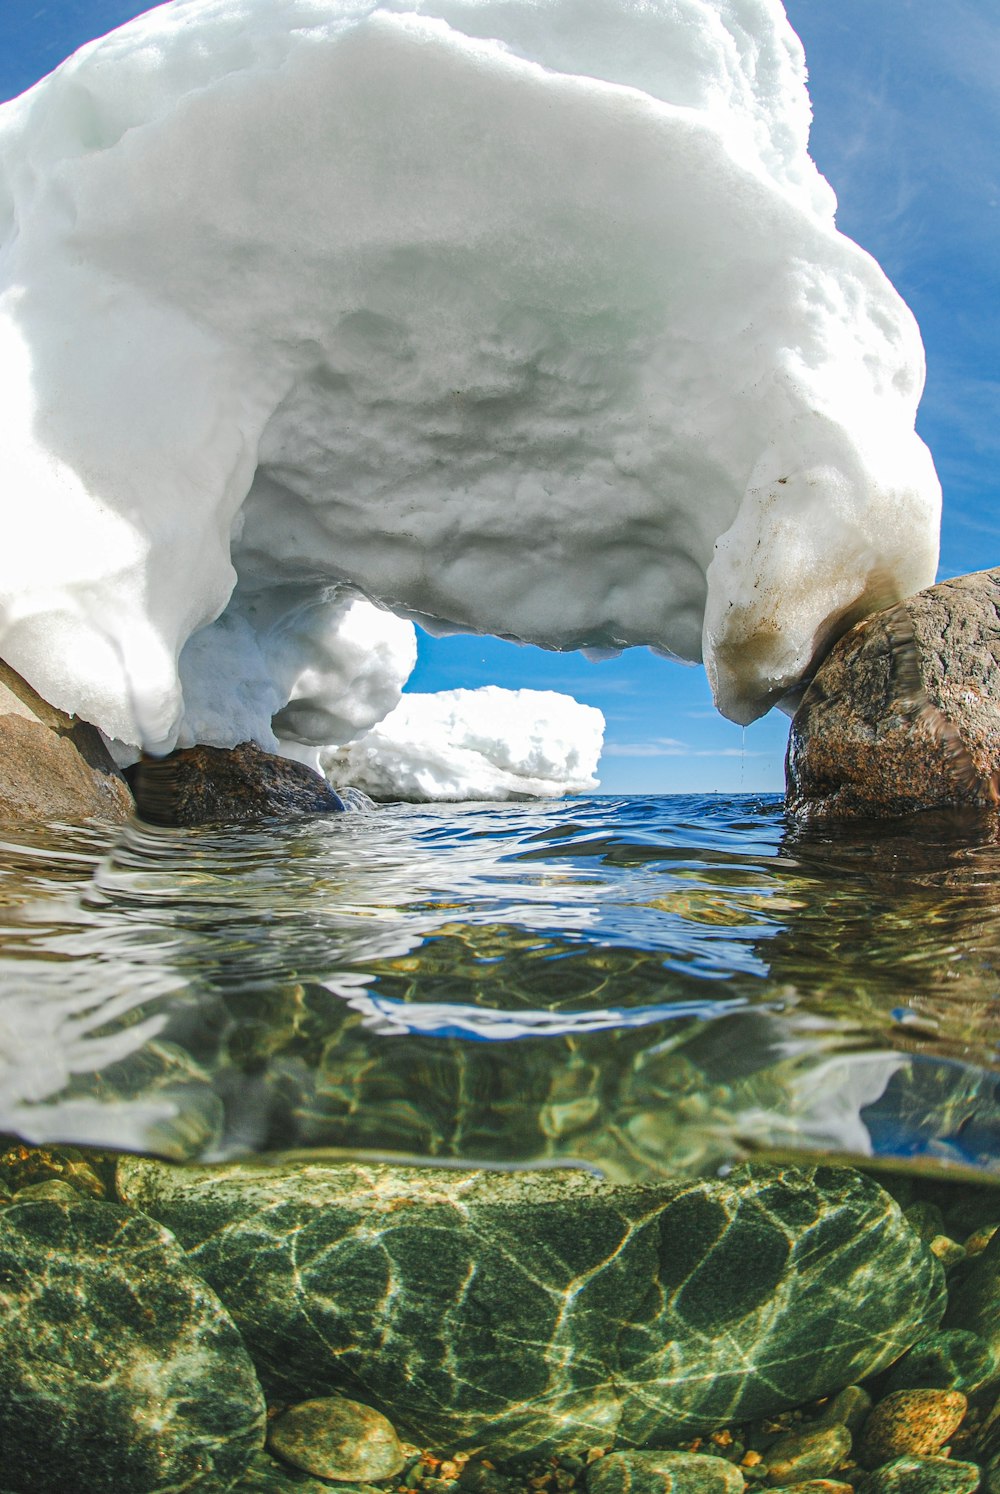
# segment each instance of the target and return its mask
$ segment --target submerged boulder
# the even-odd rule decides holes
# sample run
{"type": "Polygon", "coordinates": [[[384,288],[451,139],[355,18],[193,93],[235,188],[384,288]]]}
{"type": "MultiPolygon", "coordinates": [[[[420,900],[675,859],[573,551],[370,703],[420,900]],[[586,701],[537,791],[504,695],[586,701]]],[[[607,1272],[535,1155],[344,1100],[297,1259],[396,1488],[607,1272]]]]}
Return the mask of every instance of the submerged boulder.
{"type": "Polygon", "coordinates": [[[0,820],[33,821],[52,819],[76,821],[92,818],[114,821],[124,821],[132,809],[132,798],[126,783],[94,726],[49,705],[12,669],[0,659],[0,820]]]}
{"type": "Polygon", "coordinates": [[[300,814],[325,814],[343,811],[344,803],[322,776],[303,763],[266,752],[250,741],[229,749],[201,745],[174,752],[160,759],[144,758],[129,771],[139,816],[150,824],[168,826],[192,826],[209,823],[233,823],[300,814]]]}
{"type": "Polygon", "coordinates": [[[122,1196],[168,1226],[189,1251],[191,1267],[213,1286],[238,1324],[265,1385],[284,1398],[346,1392],[383,1411],[402,1432],[460,1449],[484,1444],[498,1455],[545,1451],[572,1439],[585,1444],[649,1445],[804,1402],[880,1370],[936,1325],[943,1309],[942,1269],[879,1185],[849,1169],[738,1168],[725,1179],[651,1186],[611,1185],[582,1172],[499,1173],[353,1164],[172,1168],[153,1161],[124,1158],[117,1174],[122,1196]]]}
{"type": "Polygon", "coordinates": [[[237,1329],[213,1292],[191,1272],[180,1248],[165,1229],[150,1219],[106,1203],[35,1198],[0,1209],[0,1483],[7,1494],[156,1494],[229,1488],[263,1443],[265,1410],[260,1386],[237,1329]]]}
{"type": "Polygon", "coordinates": [[[786,763],[786,808],[800,819],[841,819],[896,816],[916,811],[960,807],[993,811],[1000,801],[1000,567],[941,582],[858,623],[834,646],[809,685],[793,720],[786,763]]]}

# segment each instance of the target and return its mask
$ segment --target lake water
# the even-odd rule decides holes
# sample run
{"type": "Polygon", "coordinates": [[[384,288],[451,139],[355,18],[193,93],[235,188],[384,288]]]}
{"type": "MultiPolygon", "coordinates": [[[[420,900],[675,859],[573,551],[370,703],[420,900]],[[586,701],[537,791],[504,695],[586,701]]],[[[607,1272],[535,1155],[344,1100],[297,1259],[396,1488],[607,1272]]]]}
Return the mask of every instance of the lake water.
{"type": "Polygon", "coordinates": [[[247,830],[35,827],[0,832],[0,1130],[37,1142],[78,1142],[201,1161],[300,1150],[506,1165],[578,1163],[618,1180],[710,1172],[747,1153],[826,1152],[996,1175],[1000,1170],[997,1040],[1000,1035],[1000,848],[986,826],[930,817],[864,830],[791,828],[776,797],[601,797],[509,805],[399,806],[247,830]]]}

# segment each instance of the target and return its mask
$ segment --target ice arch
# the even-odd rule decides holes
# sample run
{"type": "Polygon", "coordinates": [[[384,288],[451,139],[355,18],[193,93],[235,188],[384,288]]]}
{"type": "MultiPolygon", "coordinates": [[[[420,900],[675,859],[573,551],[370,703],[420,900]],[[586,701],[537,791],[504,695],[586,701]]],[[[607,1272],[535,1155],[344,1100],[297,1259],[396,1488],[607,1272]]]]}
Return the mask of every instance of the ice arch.
{"type": "MultiPolygon", "coordinates": [[[[111,735],[152,746],[265,732],[282,695],[307,699],[285,715],[286,736],[315,740],[345,608],[359,592],[391,612],[561,648],[648,645],[707,665],[721,710],[749,721],[798,681],[826,628],[878,584],[909,593],[934,576],[939,490],[929,456],[912,429],[924,368],[916,324],[875,263],[834,229],[834,197],[807,157],[809,110],[801,48],[774,0],[176,0],[89,46],[0,113],[0,451],[8,509],[0,561],[1,652],[51,701],[92,719],[111,735]]],[[[398,631],[385,645],[398,673],[408,644],[398,631]]]]}

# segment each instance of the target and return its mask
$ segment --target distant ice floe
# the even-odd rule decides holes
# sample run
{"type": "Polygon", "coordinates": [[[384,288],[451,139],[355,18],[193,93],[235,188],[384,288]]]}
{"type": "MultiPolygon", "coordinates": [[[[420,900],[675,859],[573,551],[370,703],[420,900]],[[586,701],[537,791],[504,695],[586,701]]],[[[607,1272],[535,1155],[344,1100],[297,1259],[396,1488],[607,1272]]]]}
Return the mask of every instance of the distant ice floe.
{"type": "Polygon", "coordinates": [[[426,801],[503,800],[589,792],[598,786],[595,773],[603,742],[604,718],[600,710],[551,691],[512,690],[490,687],[404,695],[398,706],[379,724],[355,741],[319,753],[320,766],[335,785],[353,785],[376,798],[426,801]]]}
{"type": "Polygon", "coordinates": [[[720,710],[745,723],[799,682],[818,643],[846,612],[933,580],[940,488],[913,421],[924,377],[915,321],[870,256],[835,231],[833,194],[806,154],[810,112],[801,46],[773,0],[176,0],[95,41],[0,113],[0,457],[7,514],[0,556],[0,651],[50,701],[95,722],[110,737],[160,750],[195,739],[224,745],[241,736],[309,745],[355,735],[395,701],[409,644],[387,614],[564,649],[645,645],[707,666],[720,710]],[[372,659],[358,666],[352,605],[368,606],[372,659]]]}

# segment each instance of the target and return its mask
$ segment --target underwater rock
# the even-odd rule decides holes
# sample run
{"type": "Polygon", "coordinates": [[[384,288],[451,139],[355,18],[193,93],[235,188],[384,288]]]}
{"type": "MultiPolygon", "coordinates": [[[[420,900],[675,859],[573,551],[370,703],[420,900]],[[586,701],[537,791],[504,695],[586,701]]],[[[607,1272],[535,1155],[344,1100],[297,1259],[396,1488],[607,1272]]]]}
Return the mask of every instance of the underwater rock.
{"type": "Polygon", "coordinates": [[[0,1188],[11,1194],[21,1191],[29,1186],[53,1180],[61,1181],[78,1193],[93,1198],[105,1198],[107,1191],[106,1183],[99,1176],[91,1160],[76,1148],[31,1147],[16,1142],[0,1155],[0,1188]]]}
{"type": "Polygon", "coordinates": [[[367,1406],[343,1397],[331,1397],[301,1402],[291,1406],[269,1424],[267,1443],[269,1449],[294,1467],[326,1479],[341,1481],[368,1481],[392,1478],[403,1468],[405,1457],[393,1426],[383,1415],[367,1406]]]}
{"type": "Polygon", "coordinates": [[[35,1200],[0,1209],[0,1480],[8,1494],[148,1494],[229,1488],[263,1442],[265,1408],[259,1384],[236,1327],[213,1292],[190,1272],[182,1250],[162,1226],[141,1215],[82,1198],[72,1203],[35,1200]]]}
{"type": "Polygon", "coordinates": [[[873,1468],[902,1456],[927,1456],[936,1453],[957,1429],[965,1417],[968,1405],[966,1396],[959,1391],[934,1389],[906,1389],[890,1393],[876,1405],[864,1424],[857,1450],[857,1459],[864,1467],[873,1468]]]}
{"type": "Polygon", "coordinates": [[[858,1485],[859,1494],[974,1494],[980,1483],[980,1470],[976,1464],[943,1457],[900,1457],[879,1467],[858,1485]]]}
{"type": "Polygon", "coordinates": [[[303,763],[268,753],[249,741],[230,749],[202,746],[176,751],[160,759],[144,758],[128,771],[140,818],[153,825],[190,826],[212,823],[240,823],[264,818],[304,814],[326,814],[343,811],[345,804],[321,776],[303,763]]]}
{"type": "Polygon", "coordinates": [[[920,1340],[892,1369],[887,1381],[888,1391],[929,1388],[957,1390],[968,1396],[1000,1377],[1000,1368],[995,1350],[977,1333],[959,1328],[936,1333],[920,1340]]]}
{"type": "Polygon", "coordinates": [[[824,1404],[812,1423],[813,1427],[844,1426],[851,1432],[852,1436],[858,1432],[872,1408],[872,1398],[863,1387],[856,1385],[848,1385],[824,1404]]]}
{"type": "Polygon", "coordinates": [[[739,1469],[722,1457],[682,1452],[615,1452],[592,1463],[587,1472],[587,1494],[741,1494],[746,1482],[739,1469]]]}
{"type": "Polygon", "coordinates": [[[1000,1233],[996,1233],[974,1259],[963,1278],[954,1286],[950,1294],[944,1326],[979,1333],[986,1337],[994,1352],[1000,1357],[1000,1233]]]}
{"type": "Polygon", "coordinates": [[[853,1494],[853,1488],[852,1484],[836,1479],[828,1478],[810,1478],[794,1484],[789,1484],[781,1486],[788,1491],[794,1491],[794,1494],[853,1494]]]}
{"type": "Polygon", "coordinates": [[[739,1167],[725,1179],[641,1187],[608,1184],[582,1172],[499,1173],[353,1164],[170,1168],[154,1161],[123,1158],[117,1173],[122,1197],[167,1225],[190,1252],[190,1266],[210,1283],[236,1319],[263,1381],[281,1395],[347,1392],[381,1409],[406,1435],[439,1439],[455,1450],[484,1443],[498,1456],[547,1450],[564,1442],[568,1426],[583,1444],[652,1444],[814,1399],[890,1364],[938,1322],[944,1303],[942,1270],[878,1184],[848,1169],[739,1167]]]}
{"type": "Polygon", "coordinates": [[[258,1452],[253,1457],[245,1473],[230,1488],[227,1494],[331,1494],[332,1490],[339,1494],[384,1494],[384,1489],[370,1485],[344,1482],[333,1483],[313,1477],[275,1460],[266,1452],[258,1452]]]}
{"type": "Polygon", "coordinates": [[[992,569],[945,581],[856,624],[829,652],[805,693],[792,722],[786,765],[786,808],[802,819],[889,817],[920,810],[961,806],[992,810],[997,807],[1000,765],[1000,569],[992,569]]]}
{"type": "Polygon", "coordinates": [[[12,669],[0,659],[0,819],[20,821],[98,819],[123,822],[132,810],[132,796],[96,727],[49,705],[12,669]]]}
{"type": "Polygon", "coordinates": [[[975,1228],[964,1242],[964,1248],[967,1258],[971,1259],[981,1254],[1000,1229],[1000,1225],[994,1222],[975,1228]]]}
{"type": "Polygon", "coordinates": [[[767,1451],[768,1483],[785,1486],[824,1478],[838,1468],[850,1454],[852,1442],[851,1433],[845,1425],[833,1422],[826,1425],[797,1428],[779,1437],[767,1451]]]}

